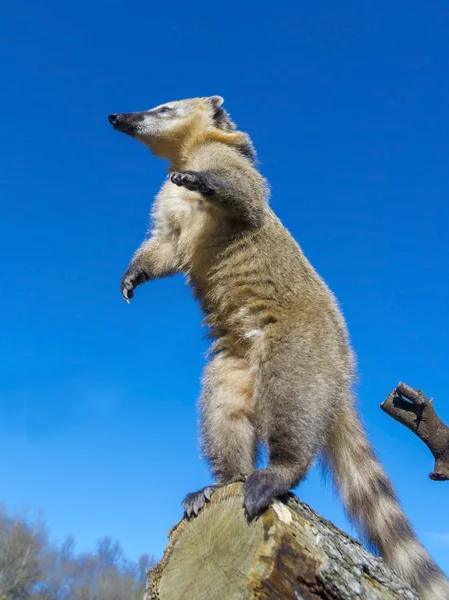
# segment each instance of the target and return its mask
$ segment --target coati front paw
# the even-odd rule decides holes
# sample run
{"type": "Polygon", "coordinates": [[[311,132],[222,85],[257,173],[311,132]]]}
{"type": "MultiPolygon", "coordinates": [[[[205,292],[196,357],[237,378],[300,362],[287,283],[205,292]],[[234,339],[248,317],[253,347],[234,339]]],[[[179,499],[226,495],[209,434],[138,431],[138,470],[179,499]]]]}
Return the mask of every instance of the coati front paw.
{"type": "Polygon", "coordinates": [[[207,486],[200,490],[199,491],[188,494],[183,501],[183,506],[186,515],[189,519],[192,515],[197,516],[200,510],[202,509],[206,502],[209,502],[211,497],[214,492],[222,486],[219,484],[215,484],[213,485],[207,486]]]}
{"type": "Polygon", "coordinates": [[[170,174],[170,179],[172,183],[178,186],[183,187],[191,191],[196,191],[206,195],[214,193],[216,190],[216,186],[214,185],[213,176],[207,173],[203,173],[194,171],[175,171],[170,174]]]}
{"type": "Polygon", "coordinates": [[[147,274],[139,262],[135,262],[130,265],[125,273],[122,278],[121,283],[121,292],[123,297],[128,304],[130,300],[133,297],[135,288],[145,282],[148,278],[147,274]]]}

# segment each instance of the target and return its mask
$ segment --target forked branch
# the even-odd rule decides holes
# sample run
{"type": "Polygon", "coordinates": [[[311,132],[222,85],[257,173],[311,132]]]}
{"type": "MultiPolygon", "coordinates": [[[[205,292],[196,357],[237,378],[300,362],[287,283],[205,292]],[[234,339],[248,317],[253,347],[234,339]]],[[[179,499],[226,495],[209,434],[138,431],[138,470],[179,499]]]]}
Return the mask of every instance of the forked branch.
{"type": "Polygon", "coordinates": [[[394,419],[408,428],[414,433],[427,445],[435,460],[434,471],[428,475],[432,480],[441,481],[449,480],[449,428],[438,416],[433,406],[433,401],[425,396],[421,390],[416,390],[403,383],[399,383],[397,387],[392,391],[381,405],[381,409],[394,419]]]}

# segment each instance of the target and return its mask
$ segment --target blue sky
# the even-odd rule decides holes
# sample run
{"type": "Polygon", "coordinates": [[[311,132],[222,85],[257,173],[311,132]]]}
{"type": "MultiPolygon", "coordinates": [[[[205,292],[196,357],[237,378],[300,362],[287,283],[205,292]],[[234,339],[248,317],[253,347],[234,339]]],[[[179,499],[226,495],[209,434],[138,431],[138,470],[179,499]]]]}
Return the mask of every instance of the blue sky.
{"type": "MultiPolygon", "coordinates": [[[[145,551],[160,556],[166,542],[166,533],[180,516],[182,496],[209,482],[208,470],[198,455],[196,401],[206,346],[200,326],[201,315],[181,277],[154,282],[139,289],[129,307],[120,297],[119,280],[147,227],[149,205],[165,175],[165,165],[133,140],[111,130],[106,118],[110,112],[139,110],[182,97],[221,94],[236,123],[251,134],[272,190],[272,205],[341,302],[359,361],[361,411],[371,439],[396,486],[405,509],[423,542],[449,574],[449,485],[429,481],[433,459],[418,438],[379,411],[379,404],[400,379],[435,397],[438,412],[449,423],[448,192],[449,9],[444,1],[348,2],[213,3],[85,1],[75,3],[20,0],[2,7],[0,61],[2,75],[1,216],[0,254],[2,262],[0,373],[0,471],[3,484],[0,498],[10,509],[43,509],[56,540],[74,533],[80,550],[92,548],[100,535],[116,536],[131,557],[145,551]]],[[[339,502],[314,471],[298,491],[301,498],[342,527],[349,528],[339,502]]]]}

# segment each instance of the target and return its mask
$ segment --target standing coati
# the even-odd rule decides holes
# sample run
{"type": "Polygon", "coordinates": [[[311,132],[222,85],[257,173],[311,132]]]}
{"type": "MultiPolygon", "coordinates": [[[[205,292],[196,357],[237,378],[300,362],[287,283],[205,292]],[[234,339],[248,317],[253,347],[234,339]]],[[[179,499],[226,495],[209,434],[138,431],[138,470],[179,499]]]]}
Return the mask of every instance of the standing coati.
{"type": "Polygon", "coordinates": [[[187,515],[197,514],[216,488],[236,479],[244,480],[244,505],[251,518],[265,509],[273,498],[287,492],[302,480],[316,455],[321,455],[332,470],[348,513],[364,536],[378,549],[389,565],[429,600],[449,600],[449,582],[421,546],[400,507],[391,484],[371,448],[357,414],[352,390],[354,361],[344,321],[334,297],[269,206],[267,184],[255,166],[255,153],[249,137],[236,129],[218,96],[170,102],[144,112],[109,115],[113,128],[139,139],[158,157],[170,160],[169,179],[164,183],[153,206],[151,234],[135,254],[120,284],[123,297],[129,302],[137,286],[152,279],[180,272],[185,273],[202,307],[213,342],[210,361],[204,373],[201,409],[204,450],[218,483],[186,497],[184,504],[187,515]],[[270,454],[267,468],[256,470],[257,442],[265,443],[270,454]]]}

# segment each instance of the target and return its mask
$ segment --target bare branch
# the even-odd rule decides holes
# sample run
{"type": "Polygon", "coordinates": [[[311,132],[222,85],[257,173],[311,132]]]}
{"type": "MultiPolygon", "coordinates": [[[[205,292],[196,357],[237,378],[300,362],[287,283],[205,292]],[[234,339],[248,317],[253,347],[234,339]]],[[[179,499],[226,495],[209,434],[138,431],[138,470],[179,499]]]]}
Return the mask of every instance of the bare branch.
{"type": "Polygon", "coordinates": [[[449,480],[449,428],[438,416],[432,404],[432,399],[427,398],[421,390],[417,390],[401,382],[388,396],[381,406],[383,411],[397,421],[405,426],[418,436],[427,446],[435,459],[434,471],[428,475],[432,480],[439,481],[449,480]]]}
{"type": "Polygon", "coordinates": [[[406,398],[415,404],[419,406],[424,406],[432,402],[432,400],[427,398],[420,389],[416,390],[404,383],[400,382],[396,388],[396,392],[401,396],[406,398]]]}

